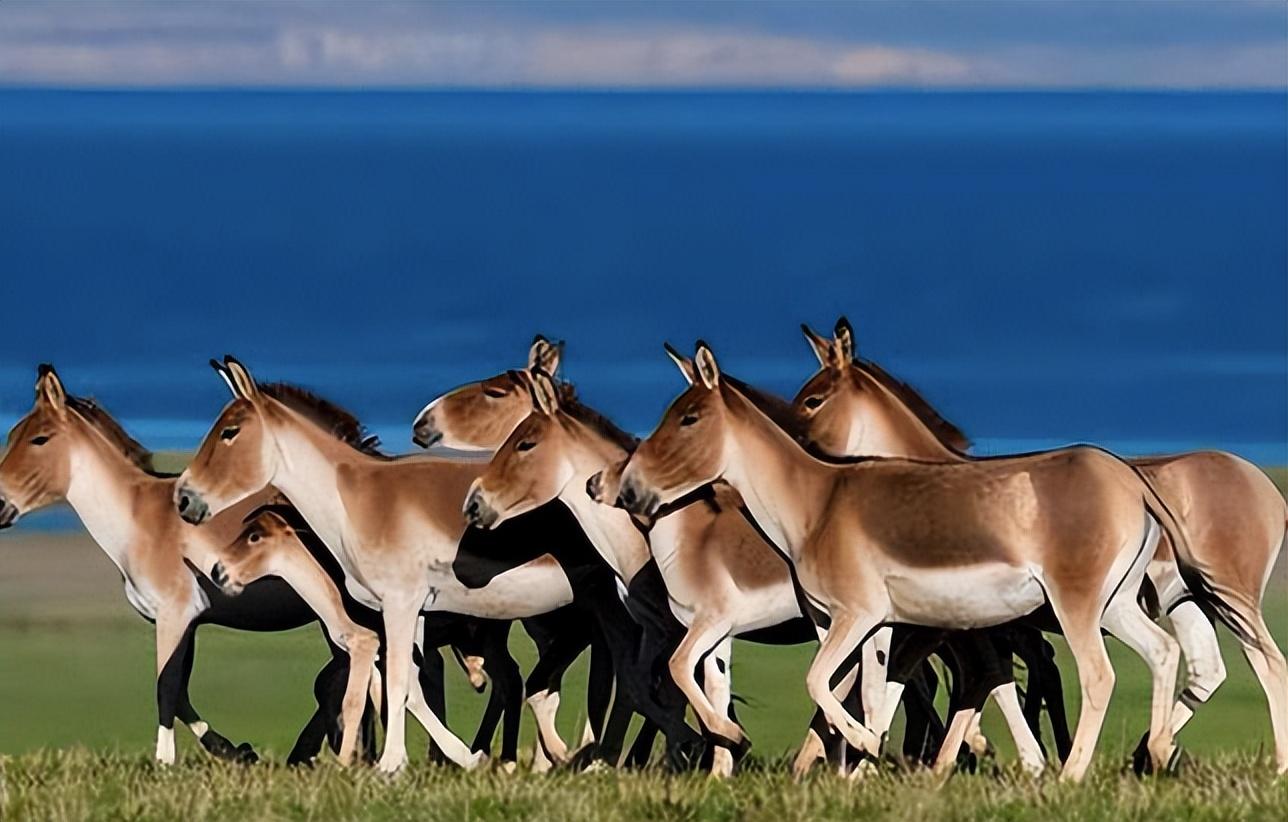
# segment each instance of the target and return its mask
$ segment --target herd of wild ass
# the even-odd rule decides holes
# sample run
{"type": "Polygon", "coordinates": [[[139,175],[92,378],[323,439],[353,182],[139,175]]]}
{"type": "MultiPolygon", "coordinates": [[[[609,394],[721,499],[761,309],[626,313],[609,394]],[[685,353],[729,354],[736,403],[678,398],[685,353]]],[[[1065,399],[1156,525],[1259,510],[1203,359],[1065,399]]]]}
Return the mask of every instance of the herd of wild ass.
{"type": "Polygon", "coordinates": [[[642,442],[584,404],[559,373],[562,346],[537,337],[524,367],[457,388],[430,402],[415,419],[412,439],[430,453],[388,457],[352,414],[308,391],[285,383],[260,383],[232,356],[211,364],[233,394],[181,476],[158,474],[148,453],[96,402],[69,394],[51,366],[40,367],[33,409],[12,428],[0,466],[0,528],[37,508],[65,499],[122,573],[127,600],[156,627],[157,760],[174,762],[176,718],[215,756],[253,762],[253,748],[232,743],[201,718],[187,695],[198,625],[276,632],[319,621],[333,655],[314,682],[317,707],[289,759],[309,762],[328,744],[343,761],[377,761],[377,729],[384,727],[378,769],[394,773],[407,763],[404,727],[407,711],[430,733],[432,758],[472,769],[488,756],[499,724],[501,766],[514,769],[525,700],[539,730],[533,768],[646,765],[660,732],[668,766],[730,774],[750,743],[735,716],[730,680],[732,637],[769,644],[820,643],[804,684],[817,709],[793,766],[799,774],[823,758],[842,773],[862,774],[883,756],[897,706],[906,708],[902,757],[946,774],[984,749],[979,712],[993,698],[1007,721],[1024,769],[1038,774],[1059,758],[1065,778],[1081,779],[1090,764],[1115,680],[1103,635],[1111,634],[1142,657],[1152,675],[1151,718],[1134,760],[1138,770],[1167,769],[1176,760],[1175,736],[1226,677],[1214,623],[1232,630],[1266,694],[1279,773],[1288,772],[1288,665],[1262,619],[1262,597],[1285,537],[1286,501],[1266,476],[1239,457],[1213,451],[1126,460],[1089,445],[1003,457],[971,457],[967,439],[908,386],[856,354],[852,329],[843,318],[830,339],[803,329],[820,367],[789,403],[723,373],[710,347],[700,342],[691,358],[666,347],[688,385],[642,442]],[[468,745],[444,724],[443,647],[489,697],[478,734],[468,745]],[[555,728],[564,671],[587,649],[590,655],[585,732],[570,745],[555,728]],[[1070,737],[1055,654],[1042,632],[1063,633],[1077,666],[1081,711],[1070,737]],[[507,647],[515,620],[532,636],[540,658],[525,680],[507,647]],[[942,720],[933,705],[942,670],[949,683],[949,711],[942,720]],[[1039,739],[1044,709],[1053,728],[1053,757],[1039,739]],[[1022,694],[1014,682],[1017,656],[1028,673],[1022,694]],[[637,713],[644,721],[629,748],[628,727],[637,713]]]}

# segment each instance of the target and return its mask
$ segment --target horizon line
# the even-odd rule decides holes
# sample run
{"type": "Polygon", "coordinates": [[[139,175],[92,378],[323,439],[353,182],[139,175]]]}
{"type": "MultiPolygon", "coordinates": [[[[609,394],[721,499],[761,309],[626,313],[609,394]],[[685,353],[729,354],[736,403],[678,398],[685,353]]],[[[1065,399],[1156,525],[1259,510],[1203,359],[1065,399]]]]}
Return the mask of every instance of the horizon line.
{"type": "Polygon", "coordinates": [[[348,85],[249,85],[243,84],[99,85],[10,84],[0,80],[0,92],[44,92],[128,94],[203,93],[292,94],[492,94],[683,95],[798,94],[848,96],[887,94],[965,95],[1008,94],[1018,95],[1061,94],[1184,95],[1227,94],[1288,96],[1288,86],[1178,86],[1174,87],[1101,85],[1075,86],[927,86],[921,85],[855,86],[805,85],[796,86],[700,85],[545,86],[541,85],[423,85],[407,84],[362,86],[348,85]]]}

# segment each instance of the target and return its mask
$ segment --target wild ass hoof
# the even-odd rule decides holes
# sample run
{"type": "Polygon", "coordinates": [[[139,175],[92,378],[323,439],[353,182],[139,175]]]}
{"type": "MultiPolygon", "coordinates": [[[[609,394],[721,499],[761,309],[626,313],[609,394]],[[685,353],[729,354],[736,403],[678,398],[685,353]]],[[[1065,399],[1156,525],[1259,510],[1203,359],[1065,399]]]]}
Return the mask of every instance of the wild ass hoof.
{"type": "Polygon", "coordinates": [[[693,738],[680,741],[667,745],[666,758],[668,770],[679,773],[695,770],[701,765],[706,747],[705,741],[695,734],[693,738]]]}
{"type": "Polygon", "coordinates": [[[250,765],[259,762],[259,757],[250,744],[243,742],[236,747],[236,756],[234,760],[237,764],[250,765]]]}
{"type": "Polygon", "coordinates": [[[598,746],[593,741],[580,748],[571,755],[564,765],[568,769],[574,771],[581,771],[586,769],[591,763],[595,761],[598,754],[598,746]]]}
{"type": "Polygon", "coordinates": [[[1145,776],[1153,773],[1153,762],[1148,747],[1149,732],[1145,732],[1140,739],[1138,744],[1132,754],[1131,767],[1134,774],[1138,776],[1145,776]]]}
{"type": "Polygon", "coordinates": [[[206,751],[217,759],[228,760],[236,760],[238,755],[238,749],[231,741],[214,731],[209,729],[198,738],[200,743],[206,751]]]}

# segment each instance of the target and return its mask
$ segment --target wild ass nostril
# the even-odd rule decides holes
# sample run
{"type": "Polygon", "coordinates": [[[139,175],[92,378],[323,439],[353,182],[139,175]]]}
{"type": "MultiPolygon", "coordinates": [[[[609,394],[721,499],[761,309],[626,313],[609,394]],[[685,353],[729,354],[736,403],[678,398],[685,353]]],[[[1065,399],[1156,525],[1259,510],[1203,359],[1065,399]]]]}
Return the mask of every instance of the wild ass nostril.
{"type": "Polygon", "coordinates": [[[589,498],[597,502],[601,500],[602,484],[602,472],[597,472],[589,477],[586,483],[586,492],[589,498]]]}
{"type": "Polygon", "coordinates": [[[217,563],[212,567],[211,574],[211,578],[217,586],[222,588],[227,585],[229,578],[226,570],[221,563],[217,563]]]}
{"type": "Polygon", "coordinates": [[[180,513],[186,512],[190,504],[190,497],[185,493],[181,493],[178,499],[177,508],[180,513]]]}
{"type": "Polygon", "coordinates": [[[619,490],[618,502],[620,506],[628,508],[634,505],[637,500],[637,495],[633,487],[626,485],[619,490]]]}

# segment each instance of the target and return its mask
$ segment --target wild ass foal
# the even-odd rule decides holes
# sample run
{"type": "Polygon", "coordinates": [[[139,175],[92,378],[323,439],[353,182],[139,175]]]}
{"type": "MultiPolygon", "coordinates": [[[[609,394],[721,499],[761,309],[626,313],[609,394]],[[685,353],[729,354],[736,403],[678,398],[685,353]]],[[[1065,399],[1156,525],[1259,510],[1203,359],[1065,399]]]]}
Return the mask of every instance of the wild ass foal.
{"type": "MultiPolygon", "coordinates": [[[[1275,485],[1257,468],[1233,454],[1209,451],[1126,460],[1146,477],[1173,512],[1185,534],[1193,559],[1251,632],[1236,631],[1246,657],[1260,681],[1269,703],[1278,771],[1288,771],[1288,665],[1267,629],[1261,609],[1265,588],[1286,535],[1288,507],[1275,485]]],[[[852,327],[842,316],[830,340],[802,327],[821,369],[803,385],[793,403],[808,439],[831,454],[892,456],[958,463],[974,459],[941,433],[951,429],[933,409],[874,364],[857,359],[852,327]]],[[[1172,710],[1172,732],[1177,733],[1227,676],[1210,622],[1169,560],[1173,549],[1165,533],[1147,570],[1186,658],[1187,686],[1172,710]]]]}
{"type": "MultiPolygon", "coordinates": [[[[410,710],[428,732],[439,753],[454,763],[470,769],[485,756],[502,714],[507,721],[506,737],[503,741],[502,761],[513,761],[513,744],[517,743],[517,713],[510,704],[510,691],[517,695],[517,667],[507,652],[508,623],[472,619],[451,614],[430,614],[423,618],[418,646],[431,653],[415,654],[420,681],[411,685],[410,710]],[[443,724],[444,713],[442,660],[438,648],[449,644],[477,691],[482,691],[490,674],[494,684],[474,744],[468,748],[443,724]]],[[[290,577],[299,566],[321,566],[330,584],[319,584],[319,595],[337,599],[352,618],[373,631],[382,632],[380,613],[357,602],[346,591],[342,569],[293,507],[285,504],[267,504],[247,515],[245,528],[237,538],[218,551],[218,560],[210,570],[210,576],[228,596],[237,596],[248,586],[268,575],[290,577]]]]}
{"type": "MultiPolygon", "coordinates": [[[[175,761],[174,718],[183,720],[209,752],[222,758],[252,761],[256,758],[249,745],[234,746],[202,720],[188,699],[188,683],[194,659],[195,631],[200,624],[213,624],[253,631],[279,631],[321,621],[337,657],[318,678],[319,693],[331,689],[330,676],[347,678],[342,702],[340,758],[346,762],[352,757],[377,647],[375,634],[349,621],[337,597],[327,595],[327,578],[315,564],[299,563],[281,573],[284,580],[263,580],[238,600],[225,596],[195,569],[211,569],[219,550],[241,527],[242,514],[277,495],[271,488],[197,529],[180,521],[170,502],[175,479],[154,473],[151,456],[94,402],[68,395],[52,366],[40,367],[34,407],[10,432],[9,444],[0,464],[0,527],[9,527],[23,514],[64,499],[72,505],[88,531],[121,572],[130,606],[156,626],[158,728],[156,758],[166,765],[175,761]]],[[[323,734],[335,728],[336,718],[323,706],[292,752],[291,761],[307,760],[320,748],[323,734]]]]}
{"type": "Polygon", "coordinates": [[[655,432],[634,452],[622,474],[620,500],[628,509],[648,513],[706,483],[723,478],[739,492],[755,521],[790,557],[807,598],[831,617],[831,626],[807,675],[807,689],[835,726],[857,746],[866,747],[871,736],[838,703],[829,686],[832,674],[883,621],[951,628],[971,628],[999,624],[1035,611],[1049,600],[1077,662],[1083,698],[1081,715],[1063,775],[1081,780],[1090,762],[1115,679],[1101,636],[1102,626],[1131,646],[1149,664],[1154,680],[1149,751],[1159,766],[1171,753],[1170,711],[1180,649],[1136,604],[1137,593],[1163,524],[1175,535],[1174,523],[1149,486],[1125,464],[1097,449],[1075,448],[1027,457],[948,465],[897,459],[868,459],[838,466],[815,459],[749,398],[723,380],[711,349],[699,342],[694,358],[698,379],[671,404],[655,432]]]}
{"type": "MultiPolygon", "coordinates": [[[[494,619],[515,619],[548,613],[572,602],[573,594],[568,578],[552,558],[545,556],[497,576],[484,588],[469,589],[460,582],[452,567],[467,526],[459,507],[471,482],[486,467],[482,462],[424,456],[390,458],[367,453],[329,430],[336,418],[320,400],[302,404],[300,391],[290,396],[268,385],[262,389],[240,363],[228,356],[221,369],[234,394],[175,488],[174,503],[186,520],[199,523],[270,484],[282,490],[343,567],[347,588],[359,601],[381,611],[386,633],[388,728],[379,768],[393,773],[406,763],[404,727],[416,623],[422,611],[444,611],[494,619]]],[[[506,533],[529,541],[546,537],[517,524],[506,533]]]]}

